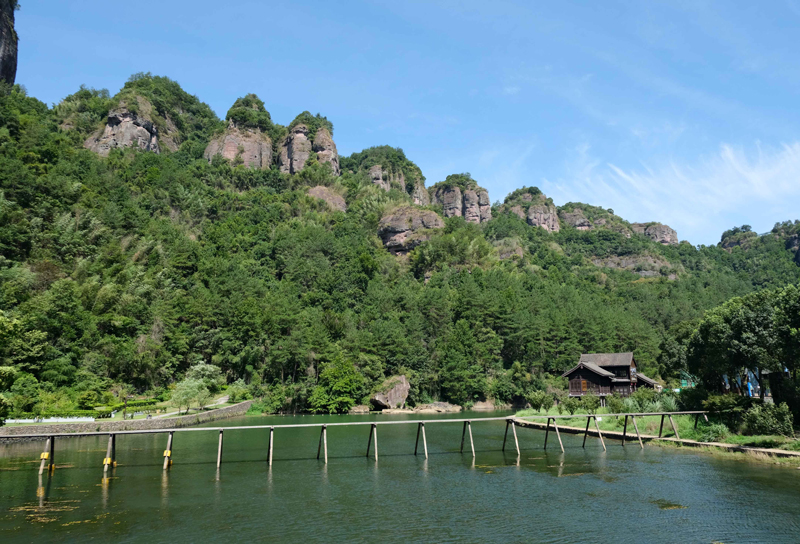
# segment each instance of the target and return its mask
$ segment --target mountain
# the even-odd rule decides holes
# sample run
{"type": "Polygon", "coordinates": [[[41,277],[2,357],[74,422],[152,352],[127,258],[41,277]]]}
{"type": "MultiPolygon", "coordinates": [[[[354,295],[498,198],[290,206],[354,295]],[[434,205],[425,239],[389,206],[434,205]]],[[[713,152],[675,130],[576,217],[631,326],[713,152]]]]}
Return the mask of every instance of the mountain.
{"type": "Polygon", "coordinates": [[[759,236],[743,226],[725,232],[719,245],[693,247],[655,217],[651,223],[630,223],[609,210],[583,203],[556,204],[536,187],[524,187],[492,206],[485,189],[468,174],[453,174],[427,188],[422,170],[397,147],[379,146],[339,158],[330,120],[305,111],[285,125],[278,124],[255,93],[237,99],[221,121],[207,105],[168,78],[138,73],[116,94],[84,87],[51,108],[14,86],[0,92],[0,362],[14,378],[0,385],[17,410],[76,406],[83,392],[101,396],[128,386],[143,394],[161,395],[199,361],[218,367],[229,383],[241,380],[251,394],[264,397],[274,409],[303,410],[333,372],[344,372],[356,401],[363,401],[390,376],[404,374],[411,384],[410,403],[441,399],[464,405],[487,398],[509,403],[536,389],[565,387],[558,375],[584,352],[634,351],[644,374],[669,378],[659,361],[662,341],[671,331],[732,297],[800,281],[798,222],[778,223],[773,231],[759,236]]]}

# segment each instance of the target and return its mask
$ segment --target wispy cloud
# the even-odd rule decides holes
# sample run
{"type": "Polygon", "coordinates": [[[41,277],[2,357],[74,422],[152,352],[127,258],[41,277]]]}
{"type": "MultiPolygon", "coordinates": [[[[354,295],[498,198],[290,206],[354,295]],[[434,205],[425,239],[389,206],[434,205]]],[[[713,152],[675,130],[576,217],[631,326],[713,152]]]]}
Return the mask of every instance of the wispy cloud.
{"type": "Polygon", "coordinates": [[[521,89],[519,86],[505,86],[502,91],[504,95],[515,95],[519,93],[521,89]]]}
{"type": "Polygon", "coordinates": [[[671,160],[657,166],[643,163],[637,168],[625,168],[593,158],[589,145],[578,146],[563,178],[556,180],[543,180],[541,188],[559,204],[569,201],[580,201],[613,208],[617,214],[631,221],[661,221],[678,230],[680,237],[695,243],[715,244],[720,234],[718,225],[750,223],[758,230],[768,230],[775,221],[798,218],[796,203],[800,195],[800,141],[774,148],[764,148],[758,142],[749,150],[722,144],[714,155],[697,159],[692,165],[671,160]]]}

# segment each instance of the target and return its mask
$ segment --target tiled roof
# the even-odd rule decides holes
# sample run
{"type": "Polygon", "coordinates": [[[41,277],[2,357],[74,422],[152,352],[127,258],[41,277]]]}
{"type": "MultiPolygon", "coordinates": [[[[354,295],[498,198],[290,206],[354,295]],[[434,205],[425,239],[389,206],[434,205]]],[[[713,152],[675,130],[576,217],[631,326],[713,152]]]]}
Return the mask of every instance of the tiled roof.
{"type": "Polygon", "coordinates": [[[579,364],[562,374],[562,376],[566,376],[574,371],[580,367],[584,367],[601,376],[613,378],[614,374],[613,373],[603,369],[596,365],[592,363],[588,362],[579,362],[579,364]]]}
{"type": "Polygon", "coordinates": [[[629,366],[633,360],[633,352],[628,352],[625,353],[582,354],[579,361],[581,363],[591,363],[600,367],[613,366],[629,366]]]}

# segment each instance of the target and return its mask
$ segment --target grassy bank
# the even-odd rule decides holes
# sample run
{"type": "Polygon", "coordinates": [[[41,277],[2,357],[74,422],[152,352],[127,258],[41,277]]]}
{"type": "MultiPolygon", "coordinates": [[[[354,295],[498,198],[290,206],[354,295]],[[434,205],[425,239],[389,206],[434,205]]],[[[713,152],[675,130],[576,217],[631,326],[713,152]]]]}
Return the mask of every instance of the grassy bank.
{"type": "MultiPolygon", "coordinates": [[[[719,442],[753,447],[781,449],[792,451],[800,451],[800,440],[779,435],[746,436],[730,432],[723,434],[719,425],[715,421],[714,416],[710,416],[710,422],[706,423],[701,417],[695,430],[695,417],[688,415],[673,417],[679,434],[681,438],[705,442],[719,442]]],[[[609,413],[607,408],[600,408],[597,412],[600,429],[604,431],[623,431],[624,417],[604,416],[609,413]]],[[[661,420],[661,416],[636,417],[641,434],[658,435],[661,420]]],[[[584,428],[586,424],[586,417],[570,417],[558,420],[558,424],[573,427],[584,428]]],[[[546,412],[529,409],[519,411],[516,415],[520,417],[531,416],[560,415],[555,407],[546,412]]],[[[668,419],[665,418],[662,436],[666,437],[675,436],[668,419]]],[[[629,418],[628,427],[628,433],[636,434],[632,423],[629,418]]],[[[568,415],[565,411],[563,415],[568,415]]]]}

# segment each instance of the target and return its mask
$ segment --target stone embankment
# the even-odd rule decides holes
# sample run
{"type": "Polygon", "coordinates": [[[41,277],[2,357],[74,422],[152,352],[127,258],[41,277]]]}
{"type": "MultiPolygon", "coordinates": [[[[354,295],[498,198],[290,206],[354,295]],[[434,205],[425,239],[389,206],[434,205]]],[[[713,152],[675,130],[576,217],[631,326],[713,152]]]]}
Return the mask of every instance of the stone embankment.
{"type": "Polygon", "coordinates": [[[59,434],[95,432],[109,432],[182,428],[237,416],[244,415],[254,401],[250,400],[230,406],[201,413],[171,418],[130,420],[120,421],[100,421],[80,423],[66,423],[56,424],[0,427],[0,442],[21,439],[27,439],[26,435],[59,434]]]}
{"type": "MultiPolygon", "coordinates": [[[[673,437],[659,437],[651,435],[641,434],[641,440],[646,441],[666,442],[689,447],[710,447],[735,452],[762,454],[776,457],[793,458],[800,458],[800,452],[768,448],[760,448],[717,442],[703,442],[673,437]]],[[[547,426],[546,422],[530,421],[515,416],[514,422],[521,427],[534,428],[540,430],[546,430],[547,426]]],[[[559,425],[559,432],[573,434],[584,434],[586,429],[559,425]]],[[[622,440],[623,432],[601,430],[603,438],[622,440]]],[[[637,442],[636,431],[627,433],[626,440],[632,443],[637,442]]],[[[588,435],[594,437],[598,436],[597,430],[589,428],[588,435]]]]}

